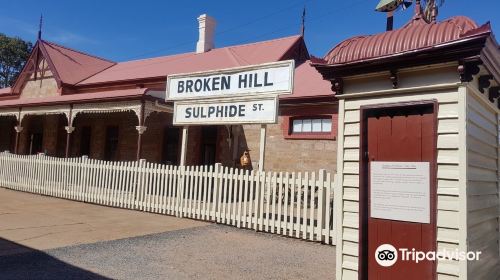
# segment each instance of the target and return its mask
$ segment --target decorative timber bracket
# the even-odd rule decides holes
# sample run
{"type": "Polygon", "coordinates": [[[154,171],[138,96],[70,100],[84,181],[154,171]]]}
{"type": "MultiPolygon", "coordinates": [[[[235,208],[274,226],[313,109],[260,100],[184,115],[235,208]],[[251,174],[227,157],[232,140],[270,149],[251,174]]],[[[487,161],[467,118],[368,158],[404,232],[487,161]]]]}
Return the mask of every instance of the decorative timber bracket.
{"type": "MultiPolygon", "coordinates": [[[[488,91],[488,97],[491,102],[494,102],[494,98],[495,99],[500,97],[500,86],[496,86],[494,87],[490,87],[488,91]]],[[[500,101],[499,99],[499,103],[500,105],[500,101]]]]}
{"type": "Polygon", "coordinates": [[[480,62],[476,61],[470,62],[465,62],[461,61],[457,69],[457,70],[459,74],[460,80],[462,83],[467,82],[469,82],[473,80],[473,76],[479,73],[480,69],[479,67],[480,63],[480,62]]]}
{"type": "Polygon", "coordinates": [[[390,78],[392,85],[393,89],[397,89],[398,88],[398,84],[399,80],[398,79],[397,70],[391,70],[390,73],[390,78]]]}
{"type": "Polygon", "coordinates": [[[344,87],[343,80],[340,78],[334,78],[330,80],[331,84],[332,84],[331,89],[338,95],[344,94],[343,93],[344,87]]]}
{"type": "Polygon", "coordinates": [[[491,75],[480,75],[478,79],[478,88],[481,93],[485,93],[485,89],[488,89],[491,85],[490,79],[491,80],[493,80],[493,76],[491,75]]]}

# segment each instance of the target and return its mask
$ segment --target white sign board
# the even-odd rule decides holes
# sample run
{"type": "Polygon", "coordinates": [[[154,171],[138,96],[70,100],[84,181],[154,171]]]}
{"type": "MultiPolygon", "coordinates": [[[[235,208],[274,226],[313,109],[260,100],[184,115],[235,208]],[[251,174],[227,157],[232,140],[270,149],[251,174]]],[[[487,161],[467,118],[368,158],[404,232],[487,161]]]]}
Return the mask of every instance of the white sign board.
{"type": "Polygon", "coordinates": [[[375,218],[422,223],[430,223],[430,167],[428,162],[379,162],[375,161],[370,163],[370,217],[375,218]]]}
{"type": "Polygon", "coordinates": [[[278,103],[277,96],[272,96],[264,98],[239,100],[233,100],[227,99],[192,102],[175,102],[174,107],[174,116],[173,125],[202,125],[225,124],[277,123],[277,109],[278,103]]]}
{"type": "Polygon", "coordinates": [[[294,61],[292,60],[283,61],[235,68],[213,71],[184,74],[169,75],[167,79],[167,95],[166,99],[171,101],[213,98],[228,97],[243,97],[255,95],[278,94],[291,94],[293,89],[294,61]]]}

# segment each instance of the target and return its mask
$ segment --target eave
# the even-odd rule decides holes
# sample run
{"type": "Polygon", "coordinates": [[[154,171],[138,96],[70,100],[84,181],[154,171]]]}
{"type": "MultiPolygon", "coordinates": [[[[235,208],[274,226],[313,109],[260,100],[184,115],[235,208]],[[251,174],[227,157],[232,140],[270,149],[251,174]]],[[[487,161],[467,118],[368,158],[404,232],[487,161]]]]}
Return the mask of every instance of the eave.
{"type": "Polygon", "coordinates": [[[457,60],[472,60],[479,55],[485,46],[487,40],[490,36],[490,32],[486,32],[478,35],[448,43],[439,45],[391,55],[347,63],[341,64],[326,64],[317,62],[312,64],[322,75],[324,79],[331,80],[351,76],[369,73],[395,70],[408,67],[420,66],[447,62],[457,60]]]}

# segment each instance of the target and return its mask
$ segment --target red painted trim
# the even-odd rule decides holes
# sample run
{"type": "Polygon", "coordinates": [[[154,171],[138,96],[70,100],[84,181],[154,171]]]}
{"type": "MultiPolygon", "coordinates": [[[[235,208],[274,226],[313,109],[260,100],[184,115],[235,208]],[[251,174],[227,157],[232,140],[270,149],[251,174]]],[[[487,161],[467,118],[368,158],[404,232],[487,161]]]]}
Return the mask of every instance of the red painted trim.
{"type": "Polygon", "coordinates": [[[304,140],[336,140],[338,123],[338,105],[326,104],[321,106],[304,105],[300,106],[283,108],[279,111],[282,118],[282,128],[284,139],[297,140],[301,139],[304,140]],[[316,132],[304,133],[292,133],[291,126],[294,119],[313,119],[316,118],[332,118],[332,129],[330,133],[320,133],[316,132]]]}
{"type": "Polygon", "coordinates": [[[39,44],[39,49],[42,53],[43,56],[47,62],[52,73],[56,81],[59,88],[63,87],[62,86],[62,81],[58,73],[56,68],[51,59],[48,53],[43,44],[39,44]]]}
{"type": "MultiPolygon", "coordinates": [[[[22,84],[19,84],[25,79],[28,71],[29,71],[30,63],[33,63],[35,56],[38,51],[39,45],[39,41],[37,41],[33,47],[31,53],[23,67],[14,84],[12,87],[11,92],[13,94],[19,94],[20,88],[22,84]]],[[[35,66],[34,65],[36,71],[36,64],[35,66]]]]}

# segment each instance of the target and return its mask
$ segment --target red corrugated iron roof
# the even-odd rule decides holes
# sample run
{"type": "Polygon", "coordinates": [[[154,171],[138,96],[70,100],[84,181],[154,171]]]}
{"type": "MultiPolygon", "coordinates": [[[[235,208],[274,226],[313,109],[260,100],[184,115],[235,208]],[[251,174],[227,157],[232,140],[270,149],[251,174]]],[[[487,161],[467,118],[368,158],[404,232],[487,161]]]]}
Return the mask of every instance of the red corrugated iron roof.
{"type": "Polygon", "coordinates": [[[44,52],[45,52],[56,71],[59,78],[65,84],[73,85],[105,69],[115,65],[115,62],[104,59],[62,46],[51,42],[40,40],[44,52]]]}
{"type": "Polygon", "coordinates": [[[0,88],[0,95],[12,94],[11,93],[11,87],[6,87],[8,88],[0,88]]]}
{"type": "Polygon", "coordinates": [[[330,82],[326,81],[322,77],[315,68],[311,65],[311,61],[308,60],[299,65],[295,69],[294,82],[293,93],[289,95],[281,95],[280,98],[282,100],[287,100],[304,98],[317,97],[323,97],[328,96],[333,97],[335,93],[332,93],[331,86],[330,82]]]}
{"type": "Polygon", "coordinates": [[[478,27],[476,23],[468,17],[462,16],[458,16],[439,22],[428,23],[417,14],[405,25],[399,29],[368,36],[359,36],[353,37],[342,42],[329,51],[324,58],[325,63],[332,65],[352,63],[394,55],[426,48],[452,42],[474,34],[478,27]]]}
{"type": "MultiPolygon", "coordinates": [[[[26,99],[16,99],[0,101],[0,107],[5,107],[18,105],[31,106],[54,103],[78,102],[126,97],[131,97],[145,95],[147,91],[139,89],[127,90],[119,90],[107,88],[107,84],[133,80],[137,82],[148,79],[157,78],[164,78],[165,83],[168,75],[172,74],[194,72],[227,68],[278,61],[284,59],[288,52],[296,47],[298,43],[303,43],[301,35],[288,37],[248,44],[214,49],[204,53],[188,53],[119,63],[115,63],[52,43],[44,41],[39,41],[43,50],[63,83],[68,84],[75,84],[75,89],[83,85],[95,87],[95,93],[70,93],[60,96],[26,99]],[[98,89],[102,86],[102,90],[98,89]]],[[[296,66],[294,87],[293,94],[280,97],[286,99],[333,96],[330,89],[330,83],[322,79],[321,75],[311,66],[310,60],[296,66]]],[[[11,91],[6,89],[0,92],[9,92],[11,91]]]]}
{"type": "Polygon", "coordinates": [[[184,73],[213,70],[278,61],[283,57],[288,50],[294,46],[301,39],[301,35],[288,37],[254,43],[213,49],[207,52],[198,54],[193,52],[133,61],[121,62],[93,76],[78,83],[78,85],[88,85],[112,82],[164,77],[170,74],[184,73]]]}
{"type": "Polygon", "coordinates": [[[146,88],[136,88],[132,89],[108,90],[89,93],[73,94],[53,96],[41,98],[31,98],[0,100],[0,107],[34,106],[41,106],[55,104],[76,103],[95,102],[97,99],[101,102],[117,100],[118,99],[130,99],[139,98],[152,89],[146,88]]]}

